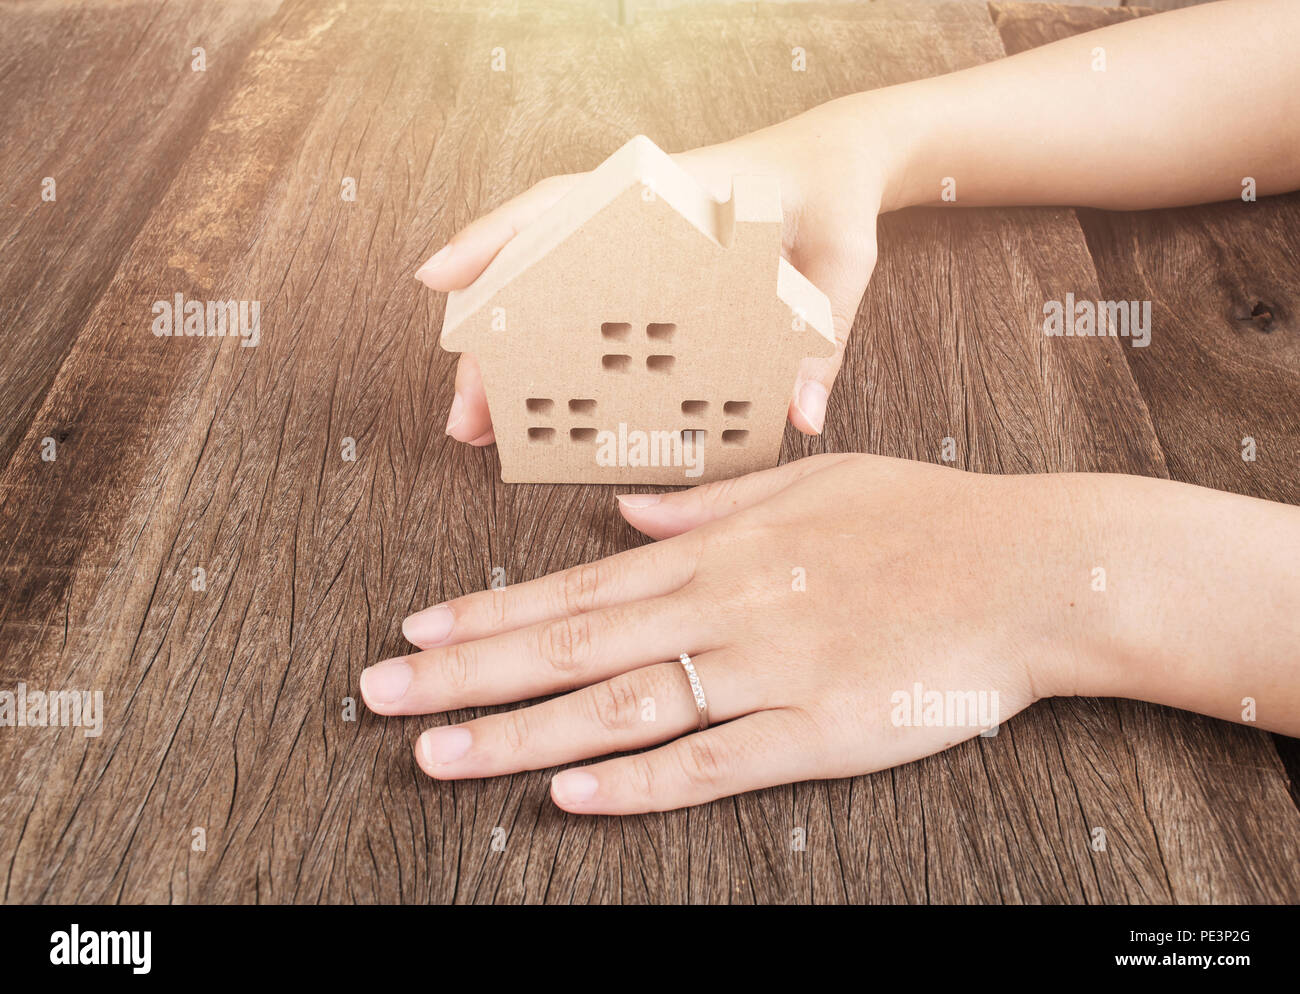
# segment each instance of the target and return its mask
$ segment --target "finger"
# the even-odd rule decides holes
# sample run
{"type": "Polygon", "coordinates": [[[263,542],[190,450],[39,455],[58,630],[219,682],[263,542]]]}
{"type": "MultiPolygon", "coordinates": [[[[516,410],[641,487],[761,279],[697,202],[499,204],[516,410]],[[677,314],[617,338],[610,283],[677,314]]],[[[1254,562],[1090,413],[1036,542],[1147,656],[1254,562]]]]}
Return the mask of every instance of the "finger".
{"type": "Polygon", "coordinates": [[[461,355],[457,368],[454,397],[449,412],[445,433],[460,441],[475,444],[488,444],[478,441],[486,435],[490,438],[491,420],[485,391],[477,362],[473,355],[466,353],[461,355]]]}
{"type": "Polygon", "coordinates": [[[465,287],[476,279],[505,244],[527,225],[553,204],[571,188],[580,173],[549,177],[466,226],[417,270],[415,277],[433,290],[448,291],[465,287]]]}
{"type": "Polygon", "coordinates": [[[789,410],[789,419],[795,427],[807,434],[819,434],[823,430],[829,394],[842,364],[845,348],[875,263],[875,244],[874,235],[855,235],[859,240],[855,245],[798,245],[792,255],[791,264],[826,294],[830,302],[836,351],[830,358],[807,358],[801,363],[789,410]]]}
{"type": "Polygon", "coordinates": [[[529,626],[549,619],[581,614],[624,603],[667,595],[683,587],[694,573],[699,555],[699,543],[687,540],[640,547],[526,582],[472,593],[420,611],[403,620],[402,631],[409,642],[422,648],[461,643],[529,626]]]}
{"type": "Polygon", "coordinates": [[[685,736],[656,750],[561,772],[552,779],[552,798],[559,807],[580,814],[628,814],[668,810],[705,803],[726,796],[812,778],[816,774],[815,759],[819,747],[814,740],[815,731],[808,719],[787,708],[752,713],[735,721],[685,736]]]}
{"type": "Polygon", "coordinates": [[[552,620],[485,639],[427,650],[381,662],[361,673],[361,690],[368,707],[381,714],[425,714],[471,706],[509,703],[581,687],[646,664],[676,657],[686,645],[708,648],[711,637],[696,605],[677,594],[552,620]]]}
{"type": "MultiPolygon", "coordinates": [[[[581,759],[644,748],[697,729],[697,710],[682,664],[672,661],[634,669],[584,689],[529,707],[476,719],[460,725],[430,728],[416,741],[416,759],[428,775],[441,779],[493,776],[560,765],[581,759]]],[[[702,684],[707,687],[710,715],[716,721],[730,720],[759,708],[755,686],[744,667],[724,649],[699,655],[693,661],[702,684]]]]}
{"type": "Polygon", "coordinates": [[[798,480],[851,458],[851,454],[826,454],[806,458],[737,478],[709,483],[683,491],[660,494],[633,494],[617,495],[620,512],[633,527],[656,539],[675,536],[706,523],[742,510],[774,495],[798,480]]]}

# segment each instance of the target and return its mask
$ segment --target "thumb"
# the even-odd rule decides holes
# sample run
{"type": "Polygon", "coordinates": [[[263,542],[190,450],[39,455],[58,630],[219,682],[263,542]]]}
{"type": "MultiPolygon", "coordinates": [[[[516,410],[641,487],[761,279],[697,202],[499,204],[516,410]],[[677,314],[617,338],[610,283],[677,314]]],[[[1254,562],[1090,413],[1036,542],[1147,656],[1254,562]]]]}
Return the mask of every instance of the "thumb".
{"type": "Polygon", "coordinates": [[[448,417],[445,433],[457,440],[478,446],[490,445],[494,440],[490,413],[480,371],[475,356],[463,352],[459,358],[455,380],[455,393],[448,417]]]}
{"type": "Polygon", "coordinates": [[[820,434],[823,429],[829,394],[841,367],[847,341],[875,264],[876,250],[874,231],[845,250],[845,246],[797,246],[791,254],[791,264],[826,295],[830,302],[836,348],[835,354],[827,358],[807,358],[801,363],[789,410],[789,421],[804,434],[820,434]]]}
{"type": "Polygon", "coordinates": [[[617,494],[620,512],[633,527],[655,539],[671,537],[755,505],[808,476],[850,458],[853,454],[824,454],[794,461],[772,469],[752,473],[738,478],[718,481],[685,490],[660,494],[617,494]]]}

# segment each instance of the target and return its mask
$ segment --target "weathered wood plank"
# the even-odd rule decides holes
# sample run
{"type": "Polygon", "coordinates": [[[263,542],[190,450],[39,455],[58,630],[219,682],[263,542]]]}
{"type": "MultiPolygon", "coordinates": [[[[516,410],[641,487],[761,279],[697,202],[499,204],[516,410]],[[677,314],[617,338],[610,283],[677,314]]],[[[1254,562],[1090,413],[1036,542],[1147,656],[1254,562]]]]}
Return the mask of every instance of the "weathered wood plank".
{"type": "Polygon", "coordinates": [[[103,292],[117,264],[229,88],[256,29],[280,0],[248,0],[235,4],[206,0],[181,4],[140,3],[4,4],[0,9],[0,80],[5,98],[0,103],[0,198],[6,209],[0,221],[0,336],[6,360],[0,366],[0,466],[7,462],[99,294],[103,292]],[[204,49],[205,70],[193,70],[196,46],[204,49]],[[53,200],[42,199],[45,180],[53,179],[53,200]]]}
{"type": "Polygon", "coordinates": [[[1118,214],[1098,211],[1080,212],[1107,299],[1151,300],[1154,304],[1152,344],[1128,357],[1136,379],[1149,405],[1174,478],[1278,501],[1300,503],[1300,267],[1300,194],[1293,193],[1248,203],[1239,201],[1185,209],[1118,214]]]}

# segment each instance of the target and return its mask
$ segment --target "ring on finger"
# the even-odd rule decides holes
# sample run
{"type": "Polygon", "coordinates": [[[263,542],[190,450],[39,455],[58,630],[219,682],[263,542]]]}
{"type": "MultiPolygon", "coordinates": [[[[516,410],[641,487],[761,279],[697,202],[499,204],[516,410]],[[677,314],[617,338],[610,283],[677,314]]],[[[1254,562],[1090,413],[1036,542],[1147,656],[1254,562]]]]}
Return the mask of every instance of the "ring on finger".
{"type": "Polygon", "coordinates": [[[697,712],[697,722],[698,730],[703,731],[710,725],[707,699],[690,655],[684,652],[679,655],[679,661],[687,677],[697,712]]]}

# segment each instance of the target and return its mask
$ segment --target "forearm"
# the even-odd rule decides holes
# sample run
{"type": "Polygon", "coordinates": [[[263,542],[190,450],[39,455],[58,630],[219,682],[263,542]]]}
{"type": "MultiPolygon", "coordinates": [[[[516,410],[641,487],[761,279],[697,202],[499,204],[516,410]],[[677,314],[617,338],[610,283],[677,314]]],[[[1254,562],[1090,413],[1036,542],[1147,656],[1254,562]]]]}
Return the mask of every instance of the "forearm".
{"type": "Polygon", "coordinates": [[[960,205],[1064,204],[1129,210],[1239,198],[1246,176],[1254,179],[1258,196],[1300,188],[1300,116],[1295,112],[1300,86],[1300,3],[1277,0],[1231,0],[1133,20],[952,74],[852,96],[833,103],[863,133],[863,157],[887,156],[889,163],[883,209],[940,202],[946,182],[950,200],[960,205]]]}
{"type": "Polygon", "coordinates": [[[1082,482],[1076,509],[1086,522],[1083,554],[1088,579],[1070,610],[1085,633],[1069,690],[1084,695],[1131,697],[1300,736],[1300,508],[1161,480],[1122,476],[1074,477],[1082,482]]]}

